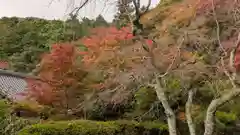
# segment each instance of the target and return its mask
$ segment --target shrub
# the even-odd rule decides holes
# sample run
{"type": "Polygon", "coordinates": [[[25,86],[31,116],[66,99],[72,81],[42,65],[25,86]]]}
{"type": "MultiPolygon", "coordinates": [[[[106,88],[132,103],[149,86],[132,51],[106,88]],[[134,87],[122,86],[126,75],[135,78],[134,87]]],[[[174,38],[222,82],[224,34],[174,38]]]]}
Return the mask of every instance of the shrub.
{"type": "Polygon", "coordinates": [[[0,100],[0,134],[3,135],[16,135],[19,130],[20,130],[27,125],[34,124],[38,122],[37,120],[33,119],[30,120],[26,119],[20,118],[13,116],[10,115],[11,112],[14,107],[11,106],[8,102],[9,101],[4,100],[0,100]]]}
{"type": "Polygon", "coordinates": [[[160,135],[168,134],[167,130],[167,126],[164,124],[146,122],[148,123],[139,123],[131,121],[116,121],[100,122],[85,120],[78,120],[76,121],[67,121],[55,122],[43,124],[38,124],[27,127],[20,131],[19,135],[33,135],[31,134],[38,135],[103,135],[101,134],[108,135],[141,135],[146,134],[151,135],[162,134],[160,135]]]}
{"type": "Polygon", "coordinates": [[[149,88],[143,87],[141,88],[136,92],[134,96],[135,96],[137,109],[142,109],[149,110],[151,106],[151,104],[152,104],[156,101],[157,97],[156,99],[156,94],[154,90],[153,90],[149,88]]]}
{"type": "Polygon", "coordinates": [[[19,117],[23,117],[28,118],[32,117],[37,118],[42,117],[40,118],[47,117],[54,111],[53,108],[49,107],[50,106],[45,106],[41,105],[36,102],[33,101],[29,102],[28,100],[24,100],[13,104],[11,108],[12,113],[14,113],[19,117]]]}
{"type": "Polygon", "coordinates": [[[4,119],[9,111],[9,105],[6,100],[0,100],[0,123],[2,119],[4,119]]]}
{"type": "Polygon", "coordinates": [[[5,118],[6,120],[8,113],[9,115],[9,105],[6,100],[0,100],[0,132],[1,134],[3,132],[2,128],[3,129],[5,125],[5,118]]]}
{"type": "Polygon", "coordinates": [[[4,120],[4,125],[1,127],[3,127],[1,132],[2,134],[0,135],[17,135],[20,130],[29,125],[35,124],[39,122],[38,120],[34,119],[26,119],[15,117],[10,118],[9,116],[9,118],[4,120]]]}

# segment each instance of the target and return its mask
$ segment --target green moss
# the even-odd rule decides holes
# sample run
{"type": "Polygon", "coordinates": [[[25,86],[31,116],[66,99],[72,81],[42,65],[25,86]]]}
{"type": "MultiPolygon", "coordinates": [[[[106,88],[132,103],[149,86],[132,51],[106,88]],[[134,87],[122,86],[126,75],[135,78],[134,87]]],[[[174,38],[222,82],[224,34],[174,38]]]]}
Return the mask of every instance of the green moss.
{"type": "Polygon", "coordinates": [[[223,123],[225,124],[230,123],[231,123],[237,120],[237,115],[235,113],[231,113],[230,111],[230,113],[219,111],[217,111],[216,114],[216,116],[218,119],[219,120],[223,123]]]}
{"type": "Polygon", "coordinates": [[[151,134],[164,134],[164,133],[168,134],[167,131],[167,127],[165,124],[157,123],[145,122],[147,123],[139,123],[131,121],[113,121],[103,122],[84,120],[77,120],[75,121],[67,121],[51,122],[44,124],[38,124],[27,127],[22,130],[19,134],[20,135],[73,135],[124,135],[132,135],[151,134]]]}

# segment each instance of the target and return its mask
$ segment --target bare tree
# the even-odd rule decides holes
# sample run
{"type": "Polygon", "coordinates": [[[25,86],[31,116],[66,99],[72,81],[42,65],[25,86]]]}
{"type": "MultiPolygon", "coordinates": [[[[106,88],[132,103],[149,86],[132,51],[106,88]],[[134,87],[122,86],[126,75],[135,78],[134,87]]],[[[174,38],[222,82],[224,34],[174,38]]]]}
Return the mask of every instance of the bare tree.
{"type": "MultiPolygon", "coordinates": [[[[228,76],[234,88],[230,90],[226,94],[222,95],[217,98],[212,100],[207,109],[205,121],[205,128],[204,135],[212,135],[214,131],[215,118],[215,114],[219,107],[220,107],[229,101],[236,97],[240,95],[240,88],[236,88],[235,79],[237,78],[235,72],[231,72],[231,75],[225,68],[224,72],[226,76],[228,76]]],[[[151,83],[151,86],[155,88],[157,95],[158,98],[161,102],[165,110],[165,115],[166,113],[169,129],[169,134],[172,135],[176,135],[177,133],[176,121],[176,117],[168,102],[164,89],[159,81],[159,78],[163,78],[168,72],[164,72],[166,73],[163,75],[157,75],[156,80],[155,78],[156,84],[152,85],[151,83]]],[[[192,119],[191,112],[191,108],[193,100],[193,93],[194,93],[191,89],[188,94],[188,100],[185,107],[187,121],[190,133],[190,135],[196,135],[195,127],[192,119]]],[[[232,50],[230,56],[226,56],[227,53],[226,53],[221,44],[219,36],[219,30],[217,30],[217,35],[219,43],[220,48],[222,49],[225,56],[225,57],[229,57],[230,68],[234,70],[234,59],[236,54],[236,50],[239,48],[240,44],[240,32],[238,38],[238,39],[235,46],[232,50]]],[[[159,70],[159,67],[155,66],[157,65],[153,63],[152,64],[155,68],[159,70]]],[[[135,0],[134,3],[135,7],[138,7],[138,4],[135,0]]],[[[217,20],[216,19],[217,29],[219,29],[219,25],[217,20]]],[[[141,16],[141,13],[137,13],[140,11],[136,11],[136,14],[141,16]]],[[[151,54],[152,52],[148,50],[150,49],[144,49],[147,51],[151,54]]],[[[152,59],[156,59],[152,54],[151,56],[152,59]]],[[[142,30],[144,30],[140,27],[137,27],[142,30]]],[[[140,33],[136,33],[140,35],[142,34],[140,33]]],[[[225,67],[225,65],[222,66],[225,67]]]]}
{"type": "MultiPolygon", "coordinates": [[[[217,98],[212,100],[207,109],[207,111],[205,121],[205,130],[204,135],[212,135],[214,131],[215,118],[215,114],[219,107],[220,107],[229,101],[236,97],[240,95],[240,88],[236,88],[235,79],[237,74],[233,72],[231,76],[227,70],[224,70],[225,74],[228,76],[234,87],[233,89],[227,90],[230,92],[224,93],[226,94],[220,96],[217,98]]],[[[159,78],[163,78],[167,73],[167,72],[163,75],[156,75],[155,82],[157,83],[149,85],[156,89],[155,90],[157,94],[158,99],[160,100],[165,110],[165,115],[166,113],[169,129],[169,135],[176,135],[177,133],[176,121],[176,117],[168,102],[167,98],[165,94],[165,90],[164,89],[159,81],[159,78]]],[[[191,112],[191,108],[193,99],[193,95],[194,93],[191,89],[188,94],[188,100],[185,108],[187,121],[190,133],[190,135],[196,135],[195,127],[192,119],[191,112]]],[[[232,51],[234,53],[231,53],[232,55],[229,56],[230,62],[228,63],[235,63],[233,62],[232,61],[235,56],[231,56],[236,54],[236,50],[240,45],[240,32],[238,38],[236,45],[232,51]]],[[[159,70],[159,66],[158,68],[155,63],[151,64],[159,70]]],[[[152,54],[152,59],[156,59],[152,54]]],[[[149,51],[150,55],[153,51],[149,51]]],[[[234,68],[232,64],[230,68],[234,68]]]]}

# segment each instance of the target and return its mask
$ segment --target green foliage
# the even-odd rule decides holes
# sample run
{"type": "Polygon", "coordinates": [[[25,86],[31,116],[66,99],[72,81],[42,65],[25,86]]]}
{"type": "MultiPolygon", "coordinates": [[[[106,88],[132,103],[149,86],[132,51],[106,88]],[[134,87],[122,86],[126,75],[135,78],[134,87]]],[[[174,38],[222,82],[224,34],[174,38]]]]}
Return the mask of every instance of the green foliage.
{"type": "Polygon", "coordinates": [[[85,118],[89,119],[90,120],[98,120],[96,121],[102,120],[100,121],[114,120],[119,118],[123,116],[124,116],[124,112],[128,112],[132,111],[133,107],[132,109],[131,103],[128,103],[130,102],[115,104],[117,103],[111,103],[104,101],[97,101],[93,102],[86,100],[85,101],[86,103],[84,105],[85,114],[85,118]]]}
{"type": "Polygon", "coordinates": [[[103,135],[101,134],[108,135],[140,135],[147,134],[152,135],[159,134],[163,135],[164,134],[168,134],[167,131],[167,126],[164,124],[151,122],[139,123],[131,121],[115,121],[101,122],[85,120],[77,120],[75,121],[66,121],[52,122],[44,124],[38,124],[27,127],[20,131],[19,135],[33,135],[31,134],[38,135],[63,135],[67,134],[82,135],[103,135]]]}
{"type": "Polygon", "coordinates": [[[49,49],[49,44],[59,41],[63,41],[71,35],[64,34],[64,26],[62,21],[55,20],[49,21],[43,19],[33,18],[2,18],[0,21],[0,25],[8,27],[0,32],[2,37],[0,40],[1,47],[0,48],[0,54],[2,54],[0,58],[1,60],[3,59],[9,61],[12,69],[23,72],[28,72],[35,68],[35,66],[38,62],[41,54],[49,49]]]}
{"type": "Polygon", "coordinates": [[[164,116],[164,112],[160,102],[158,101],[155,90],[152,88],[144,86],[137,90],[134,94],[134,100],[130,103],[128,104],[131,104],[131,109],[125,112],[124,117],[124,118],[129,119],[134,119],[140,121],[145,121],[164,120],[162,119],[164,116]]]}
{"type": "Polygon", "coordinates": [[[156,92],[151,88],[143,87],[141,87],[135,94],[134,96],[136,101],[136,109],[141,109],[146,110],[150,109],[151,105],[157,100],[156,96],[156,92]]]}
{"type": "Polygon", "coordinates": [[[200,90],[201,92],[202,93],[207,96],[212,95],[216,97],[222,95],[224,91],[228,90],[232,88],[232,85],[230,81],[228,80],[222,80],[218,79],[216,80],[209,80],[205,81],[204,85],[202,86],[200,90]]]}
{"type": "Polygon", "coordinates": [[[72,17],[65,22],[58,20],[47,20],[36,18],[18,18],[14,17],[10,18],[5,17],[0,20],[0,60],[5,60],[9,62],[10,68],[16,71],[23,72],[31,72],[36,66],[40,60],[43,53],[49,51],[50,45],[54,43],[72,41],[82,37],[88,35],[89,28],[98,26],[107,25],[103,18],[99,17],[97,21],[85,19],[81,22],[77,19],[72,17]]]}
{"type": "Polygon", "coordinates": [[[13,116],[10,115],[11,109],[12,109],[10,104],[5,100],[0,100],[0,131],[1,135],[16,135],[19,130],[20,130],[27,125],[33,124],[38,122],[35,120],[29,120],[20,118],[13,116]]]}
{"type": "Polygon", "coordinates": [[[106,21],[102,15],[100,15],[96,18],[95,22],[95,26],[109,26],[108,22],[106,21]]]}
{"type": "Polygon", "coordinates": [[[183,97],[184,90],[186,90],[189,86],[189,82],[184,81],[186,82],[183,83],[178,77],[170,76],[166,76],[164,80],[162,80],[163,86],[165,88],[166,94],[167,94],[169,99],[169,103],[172,105],[176,104],[180,104],[178,102],[185,99],[183,97]]]}
{"type": "Polygon", "coordinates": [[[170,91],[178,90],[182,88],[182,85],[180,79],[172,77],[168,77],[164,80],[165,88],[168,90],[172,90],[170,91]]]}
{"type": "Polygon", "coordinates": [[[231,123],[237,120],[237,115],[235,113],[231,113],[230,111],[230,113],[219,111],[217,111],[216,114],[217,119],[218,119],[223,123],[228,124],[226,123],[231,123]]]}
{"type": "Polygon", "coordinates": [[[6,118],[8,117],[10,110],[9,108],[10,106],[6,100],[0,100],[0,133],[3,133],[4,131],[5,126],[7,125],[6,122],[6,118]]]}
{"type": "Polygon", "coordinates": [[[81,37],[88,35],[88,32],[89,26],[84,23],[85,22],[80,22],[77,18],[77,16],[69,16],[71,17],[67,20],[66,21],[64,24],[65,29],[64,33],[66,33],[66,34],[71,36],[67,37],[69,36],[63,36],[65,37],[67,41],[71,41],[76,40],[81,37]]]}
{"type": "Polygon", "coordinates": [[[114,17],[113,23],[117,28],[121,28],[127,26],[130,22],[131,21],[129,17],[132,17],[133,19],[134,7],[129,4],[121,4],[120,0],[119,2],[118,0],[117,9],[118,11],[114,17]]]}
{"type": "Polygon", "coordinates": [[[50,115],[54,112],[54,109],[48,106],[39,105],[39,104],[33,101],[29,102],[30,101],[22,101],[20,102],[15,103],[11,106],[11,110],[14,112],[21,111],[21,112],[25,112],[25,113],[20,115],[23,117],[34,117],[38,116],[39,117],[41,115],[49,116],[50,115]]]}
{"type": "Polygon", "coordinates": [[[230,109],[232,114],[233,113],[237,115],[239,118],[240,114],[240,108],[239,104],[240,100],[239,98],[236,98],[236,99],[229,102],[222,106],[221,106],[220,110],[226,112],[228,112],[230,109]]]}
{"type": "Polygon", "coordinates": [[[4,130],[0,133],[2,133],[2,135],[17,135],[20,130],[29,125],[36,124],[40,121],[33,119],[14,118],[10,118],[10,117],[7,119],[5,119],[5,126],[4,124],[2,129],[4,130]]]}
{"type": "Polygon", "coordinates": [[[10,105],[8,104],[6,100],[0,100],[0,122],[4,119],[9,112],[10,110],[9,109],[10,105]]]}
{"type": "Polygon", "coordinates": [[[4,131],[4,129],[6,125],[6,120],[9,114],[10,110],[9,108],[10,106],[6,100],[0,100],[0,133],[3,133],[4,131]]]}

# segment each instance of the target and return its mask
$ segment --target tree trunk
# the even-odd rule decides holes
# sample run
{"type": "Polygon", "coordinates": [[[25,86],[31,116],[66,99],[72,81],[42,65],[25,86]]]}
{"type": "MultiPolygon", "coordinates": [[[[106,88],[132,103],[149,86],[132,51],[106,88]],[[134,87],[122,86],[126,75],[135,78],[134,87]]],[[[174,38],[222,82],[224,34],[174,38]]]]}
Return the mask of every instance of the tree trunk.
{"type": "Polygon", "coordinates": [[[216,99],[212,100],[212,101],[209,106],[207,110],[205,121],[205,130],[204,135],[212,135],[214,131],[214,127],[215,121],[214,123],[215,115],[215,114],[218,108],[225,103],[231,100],[235,97],[240,95],[240,89],[231,89],[233,90],[229,90],[231,91],[227,93],[216,99]]]}
{"type": "Polygon", "coordinates": [[[191,111],[193,98],[194,91],[192,90],[191,89],[188,93],[188,98],[185,108],[185,113],[189,129],[189,131],[190,135],[196,135],[195,126],[193,122],[192,117],[191,111]]]}
{"type": "Polygon", "coordinates": [[[161,102],[164,108],[166,116],[167,116],[167,120],[169,131],[169,135],[177,135],[176,121],[176,117],[167,100],[166,96],[164,92],[164,89],[162,88],[158,79],[156,79],[157,83],[155,86],[155,88],[157,95],[158,98],[161,102]]]}

